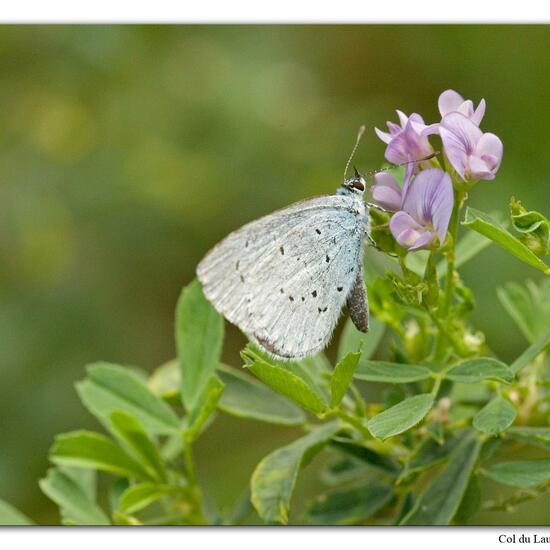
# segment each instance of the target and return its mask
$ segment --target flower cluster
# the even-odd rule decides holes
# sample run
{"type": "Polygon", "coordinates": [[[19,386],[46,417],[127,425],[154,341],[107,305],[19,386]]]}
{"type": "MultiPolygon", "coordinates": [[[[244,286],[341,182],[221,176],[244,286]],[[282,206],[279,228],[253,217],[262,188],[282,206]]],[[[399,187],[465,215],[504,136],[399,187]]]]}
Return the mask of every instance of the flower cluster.
{"type": "Polygon", "coordinates": [[[482,98],[476,109],[471,100],[466,100],[454,90],[447,90],[440,95],[438,102],[441,119],[438,123],[427,125],[421,115],[414,113],[409,116],[398,110],[399,124],[387,121],[387,133],[375,128],[377,136],[386,144],[385,157],[390,163],[398,165],[405,164],[407,168],[402,187],[391,173],[381,172],[375,176],[375,184],[372,189],[373,199],[382,207],[394,213],[390,221],[390,231],[399,244],[408,250],[433,248],[444,243],[453,207],[453,179],[456,186],[468,188],[478,180],[493,180],[501,163],[503,148],[501,140],[493,133],[484,133],[479,127],[485,113],[485,102],[482,98]],[[441,169],[436,159],[428,160],[436,154],[429,140],[431,135],[439,135],[447,165],[452,166],[451,174],[441,169]]]}

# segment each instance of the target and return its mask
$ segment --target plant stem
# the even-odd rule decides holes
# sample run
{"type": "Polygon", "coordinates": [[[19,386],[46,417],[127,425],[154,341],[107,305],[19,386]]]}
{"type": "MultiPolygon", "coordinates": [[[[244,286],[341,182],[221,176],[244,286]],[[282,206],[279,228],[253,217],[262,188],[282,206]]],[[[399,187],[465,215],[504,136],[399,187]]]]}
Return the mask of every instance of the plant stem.
{"type": "MultiPolygon", "coordinates": [[[[449,247],[446,252],[447,262],[447,268],[445,280],[445,289],[441,307],[441,311],[437,318],[445,323],[448,319],[452,303],[454,290],[455,253],[460,214],[464,201],[465,193],[459,190],[454,190],[454,205],[449,226],[449,247]]],[[[440,331],[436,351],[436,359],[441,360],[445,353],[446,343],[449,337],[447,331],[440,331]]]]}
{"type": "Polygon", "coordinates": [[[447,268],[445,282],[445,293],[442,308],[442,313],[441,317],[446,318],[448,315],[452,302],[454,282],[455,253],[460,213],[464,199],[464,193],[461,191],[455,191],[454,194],[455,197],[453,210],[449,226],[450,244],[450,248],[447,252],[447,268]]]}

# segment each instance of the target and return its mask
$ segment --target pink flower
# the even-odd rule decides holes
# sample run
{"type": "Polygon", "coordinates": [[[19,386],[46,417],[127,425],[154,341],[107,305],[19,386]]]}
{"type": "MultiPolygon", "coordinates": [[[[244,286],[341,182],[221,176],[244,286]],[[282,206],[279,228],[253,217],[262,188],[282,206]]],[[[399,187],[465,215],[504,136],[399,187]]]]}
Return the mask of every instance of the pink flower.
{"type": "Polygon", "coordinates": [[[473,121],[466,116],[458,112],[451,112],[443,117],[439,129],[445,152],[448,159],[463,181],[468,182],[481,179],[488,180],[494,179],[501,162],[503,153],[503,144],[497,136],[491,133],[483,133],[473,121]]]}
{"type": "Polygon", "coordinates": [[[434,151],[429,142],[427,136],[431,134],[437,133],[438,124],[430,125],[426,125],[422,117],[418,113],[414,113],[407,117],[403,112],[396,110],[400,121],[399,125],[388,120],[387,125],[389,132],[384,132],[375,127],[375,131],[377,135],[387,146],[385,153],[385,158],[393,164],[400,164],[411,161],[420,160],[434,153],[434,151]]]}
{"type": "Polygon", "coordinates": [[[483,98],[474,112],[473,102],[470,100],[464,100],[464,98],[454,90],[449,89],[445,91],[439,96],[438,103],[439,110],[442,117],[454,112],[457,112],[462,114],[468,118],[475,124],[479,126],[484,115],[486,105],[483,98]]]}
{"type": "Polygon", "coordinates": [[[403,187],[401,187],[397,180],[390,172],[386,171],[378,172],[374,177],[375,182],[372,187],[371,192],[373,199],[377,204],[386,209],[393,212],[400,210],[409,187],[411,178],[415,167],[414,163],[410,163],[406,165],[406,169],[403,181],[403,187]]]}
{"type": "Polygon", "coordinates": [[[410,185],[403,202],[402,209],[394,214],[390,221],[390,231],[399,244],[410,251],[428,248],[438,239],[440,244],[444,243],[453,207],[454,200],[452,183],[449,174],[440,169],[433,168],[425,170],[419,173],[410,185]]]}

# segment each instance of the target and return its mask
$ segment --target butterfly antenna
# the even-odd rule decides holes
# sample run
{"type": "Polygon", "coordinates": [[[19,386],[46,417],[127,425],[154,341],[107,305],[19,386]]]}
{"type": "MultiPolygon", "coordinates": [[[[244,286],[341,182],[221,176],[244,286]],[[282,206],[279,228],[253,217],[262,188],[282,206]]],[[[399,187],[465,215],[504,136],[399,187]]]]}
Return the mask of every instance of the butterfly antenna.
{"type": "MultiPolygon", "coordinates": [[[[436,152],[419,159],[414,160],[410,160],[405,162],[392,165],[395,167],[399,167],[418,163],[429,160],[436,157],[440,153],[436,151],[436,152]]],[[[390,168],[380,168],[368,172],[363,176],[368,179],[375,175],[379,173],[388,171],[390,168]]]]}
{"type": "Polygon", "coordinates": [[[345,167],[344,176],[344,181],[345,181],[348,169],[356,151],[360,141],[365,131],[365,125],[362,125],[359,129],[357,135],[356,141],[352,151],[348,160],[345,167]]]}

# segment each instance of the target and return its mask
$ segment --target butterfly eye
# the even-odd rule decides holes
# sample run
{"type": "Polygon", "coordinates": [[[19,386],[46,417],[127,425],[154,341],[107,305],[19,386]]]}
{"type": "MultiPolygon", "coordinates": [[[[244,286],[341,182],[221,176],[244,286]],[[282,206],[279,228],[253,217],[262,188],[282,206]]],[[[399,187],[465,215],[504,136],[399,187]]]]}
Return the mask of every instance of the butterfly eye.
{"type": "Polygon", "coordinates": [[[354,180],[353,183],[353,187],[358,190],[360,191],[364,191],[365,189],[364,183],[360,180],[354,180]]]}

